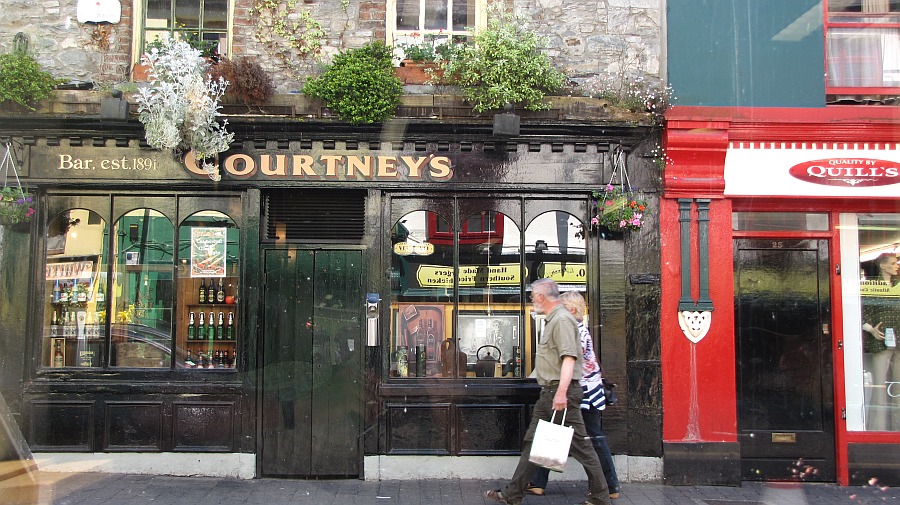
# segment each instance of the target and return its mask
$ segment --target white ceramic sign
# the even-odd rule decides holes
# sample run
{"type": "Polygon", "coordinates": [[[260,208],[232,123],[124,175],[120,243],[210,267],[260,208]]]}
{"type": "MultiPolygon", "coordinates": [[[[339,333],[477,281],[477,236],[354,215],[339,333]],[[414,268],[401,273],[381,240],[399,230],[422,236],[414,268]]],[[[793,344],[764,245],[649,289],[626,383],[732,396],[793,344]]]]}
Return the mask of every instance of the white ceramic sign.
{"type": "Polygon", "coordinates": [[[97,23],[103,22],[112,23],[118,23],[121,18],[121,4],[119,0],[78,0],[76,10],[77,20],[81,23],[86,23],[90,22],[97,23]]]}

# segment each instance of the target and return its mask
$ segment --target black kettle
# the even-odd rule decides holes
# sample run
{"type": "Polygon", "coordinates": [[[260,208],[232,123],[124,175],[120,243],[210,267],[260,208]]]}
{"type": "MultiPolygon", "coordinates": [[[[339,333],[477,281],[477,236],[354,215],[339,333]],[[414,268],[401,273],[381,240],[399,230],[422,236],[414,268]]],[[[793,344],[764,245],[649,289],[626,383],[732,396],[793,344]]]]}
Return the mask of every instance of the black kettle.
{"type": "Polygon", "coordinates": [[[478,348],[476,352],[476,360],[475,369],[476,377],[493,377],[496,365],[496,364],[500,362],[501,352],[498,347],[491,345],[485,345],[478,348]],[[482,350],[487,348],[486,354],[482,357],[482,350]],[[491,349],[496,350],[496,357],[492,354],[491,349]]]}

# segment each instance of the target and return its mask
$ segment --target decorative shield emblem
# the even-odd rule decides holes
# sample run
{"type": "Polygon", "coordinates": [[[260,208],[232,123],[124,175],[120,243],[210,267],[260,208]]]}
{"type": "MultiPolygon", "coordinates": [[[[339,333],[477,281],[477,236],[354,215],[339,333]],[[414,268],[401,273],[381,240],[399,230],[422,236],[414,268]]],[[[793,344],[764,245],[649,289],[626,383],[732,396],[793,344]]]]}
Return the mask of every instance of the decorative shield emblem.
{"type": "Polygon", "coordinates": [[[679,324],[683,332],[688,339],[695,344],[704,338],[710,329],[711,323],[712,313],[708,311],[682,311],[678,313],[679,319],[679,324]]]}

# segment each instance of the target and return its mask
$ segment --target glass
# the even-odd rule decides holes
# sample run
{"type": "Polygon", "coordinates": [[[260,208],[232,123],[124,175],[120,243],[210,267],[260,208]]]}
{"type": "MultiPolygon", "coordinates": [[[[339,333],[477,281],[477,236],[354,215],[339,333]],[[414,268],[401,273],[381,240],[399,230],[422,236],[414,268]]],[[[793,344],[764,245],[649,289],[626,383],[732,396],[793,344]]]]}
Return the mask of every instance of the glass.
{"type": "Polygon", "coordinates": [[[177,368],[202,369],[235,369],[237,362],[237,341],[239,333],[238,309],[238,283],[240,276],[240,233],[234,221],[227,215],[218,211],[200,211],[184,220],[179,228],[178,267],[178,295],[179,305],[176,340],[177,368]]]}
{"type": "MultiPolygon", "coordinates": [[[[170,0],[147,0],[145,15],[145,22],[144,26],[145,30],[155,29],[172,28],[169,24],[171,17],[171,10],[172,6],[170,0]]],[[[155,39],[147,35],[144,42],[149,42],[155,39]]]]}
{"type": "Polygon", "coordinates": [[[183,28],[200,28],[200,22],[201,4],[199,0],[177,0],[175,3],[175,26],[180,29],[183,28]]]}
{"type": "Polygon", "coordinates": [[[108,255],[108,224],[97,213],[84,209],[73,209],[62,213],[51,221],[48,228],[46,265],[44,278],[46,298],[44,306],[41,364],[45,367],[102,367],[105,338],[106,304],[108,289],[106,278],[108,255]]]}
{"type": "Polygon", "coordinates": [[[396,3],[397,18],[396,23],[398,30],[416,30],[420,28],[419,24],[420,4],[419,0],[398,0],[396,3]]]}
{"type": "Polygon", "coordinates": [[[897,344],[897,338],[900,331],[900,267],[897,262],[900,251],[900,214],[857,215],[856,231],[858,243],[859,274],[858,303],[860,316],[855,325],[861,341],[854,342],[852,351],[857,360],[861,353],[861,376],[862,393],[861,398],[850,391],[854,383],[859,384],[859,376],[852,377],[848,370],[848,409],[853,398],[862,400],[863,429],[867,431],[900,431],[900,351],[897,344]]]}
{"type": "Polygon", "coordinates": [[[900,86],[900,28],[859,28],[833,27],[827,31],[827,85],[835,87],[889,87],[900,86]]]}
{"type": "Polygon", "coordinates": [[[475,1],[467,1],[459,0],[453,2],[452,11],[452,30],[457,31],[463,31],[475,26],[475,1]]]}
{"type": "Polygon", "coordinates": [[[425,24],[424,28],[428,30],[446,30],[448,27],[448,14],[447,9],[448,5],[446,0],[423,0],[425,4],[425,24]]]}
{"type": "Polygon", "coordinates": [[[450,228],[445,219],[435,213],[426,211],[415,211],[405,215],[394,224],[391,239],[392,249],[391,260],[392,298],[390,368],[390,377],[452,377],[465,375],[466,356],[459,354],[451,329],[454,285],[453,238],[435,237],[434,231],[438,226],[450,228]]]}
{"type": "Polygon", "coordinates": [[[900,6],[895,2],[876,2],[864,0],[847,0],[843,1],[832,1],[828,2],[828,11],[829,21],[834,22],[854,22],[877,23],[895,23],[900,21],[900,6]]]}
{"type": "Polygon", "coordinates": [[[110,290],[111,348],[110,367],[168,368],[172,364],[172,309],[175,296],[173,279],[174,237],[174,227],[167,217],[157,211],[145,208],[131,211],[122,216],[115,224],[113,285],[110,290]]]}
{"type": "Polygon", "coordinates": [[[208,30],[210,29],[227,30],[227,13],[228,5],[227,0],[205,0],[203,4],[203,28],[208,30]]]}
{"type": "Polygon", "coordinates": [[[828,213],[773,212],[732,212],[732,226],[734,231],[829,231],[828,213]]]}

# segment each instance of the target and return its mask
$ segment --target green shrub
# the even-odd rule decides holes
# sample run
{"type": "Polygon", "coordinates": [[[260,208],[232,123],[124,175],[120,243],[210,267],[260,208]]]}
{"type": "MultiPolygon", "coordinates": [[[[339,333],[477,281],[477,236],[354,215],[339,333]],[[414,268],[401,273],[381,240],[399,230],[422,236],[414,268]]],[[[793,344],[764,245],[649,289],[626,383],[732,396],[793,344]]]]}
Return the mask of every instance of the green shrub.
{"type": "Polygon", "coordinates": [[[394,116],[402,93],[402,84],[393,72],[391,49],[381,42],[374,42],[361,47],[344,51],[336,55],[333,61],[320,76],[311,79],[306,82],[302,91],[305,95],[324,100],[327,106],[336,113],[341,119],[355,124],[379,122],[394,116]]]}
{"type": "Polygon", "coordinates": [[[16,51],[12,53],[0,55],[0,102],[15,102],[33,111],[32,103],[52,96],[53,88],[59,81],[49,73],[42,70],[36,60],[31,56],[21,51],[16,51]]]}
{"type": "Polygon", "coordinates": [[[525,21],[508,12],[498,2],[489,6],[489,16],[486,28],[476,31],[473,45],[467,45],[456,48],[449,61],[442,65],[444,72],[444,84],[461,85],[464,96],[473,102],[475,111],[482,112],[492,109],[502,109],[508,104],[517,105],[529,110],[549,109],[549,105],[543,101],[545,94],[559,90],[565,82],[565,76],[553,67],[549,58],[541,49],[542,40],[534,33],[527,29],[525,21]]]}

